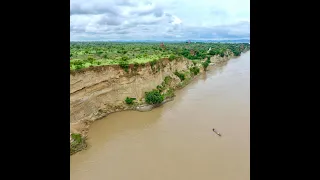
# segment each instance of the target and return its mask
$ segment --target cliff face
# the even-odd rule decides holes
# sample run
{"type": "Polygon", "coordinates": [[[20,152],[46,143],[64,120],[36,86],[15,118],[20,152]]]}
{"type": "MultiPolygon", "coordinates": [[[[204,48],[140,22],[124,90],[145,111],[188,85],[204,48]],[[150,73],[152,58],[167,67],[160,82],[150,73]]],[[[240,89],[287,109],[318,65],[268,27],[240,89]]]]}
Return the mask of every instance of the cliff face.
{"type": "MultiPolygon", "coordinates": [[[[103,66],[93,67],[77,71],[72,71],[70,74],[70,128],[71,133],[78,133],[85,134],[91,122],[105,116],[110,113],[130,109],[133,107],[126,105],[124,101],[126,97],[136,98],[138,102],[143,102],[144,93],[154,89],[163,82],[166,76],[170,76],[172,80],[170,86],[170,87],[175,88],[181,81],[174,73],[175,71],[182,72],[189,72],[190,67],[194,66],[193,62],[184,58],[175,60],[171,61],[167,59],[161,59],[155,64],[146,63],[148,64],[138,66],[130,65],[127,72],[117,65],[103,66]]],[[[214,56],[209,59],[215,64],[226,61],[231,58],[233,54],[227,53],[227,57],[214,56]]],[[[200,74],[203,70],[201,64],[197,64],[200,68],[200,74]]]]}
{"type": "Polygon", "coordinates": [[[170,62],[168,59],[163,59],[153,65],[149,64],[149,63],[144,66],[140,65],[139,67],[129,67],[129,72],[127,72],[118,66],[104,66],[94,67],[71,73],[70,76],[70,111],[71,133],[78,132],[80,127],[76,127],[80,122],[93,121],[110,113],[123,110],[130,109],[124,102],[126,97],[130,97],[135,98],[139,101],[144,97],[144,93],[154,89],[163,82],[166,76],[172,76],[174,85],[180,82],[179,78],[174,75],[174,71],[185,71],[194,64],[190,60],[184,59],[174,60],[170,62]]]}

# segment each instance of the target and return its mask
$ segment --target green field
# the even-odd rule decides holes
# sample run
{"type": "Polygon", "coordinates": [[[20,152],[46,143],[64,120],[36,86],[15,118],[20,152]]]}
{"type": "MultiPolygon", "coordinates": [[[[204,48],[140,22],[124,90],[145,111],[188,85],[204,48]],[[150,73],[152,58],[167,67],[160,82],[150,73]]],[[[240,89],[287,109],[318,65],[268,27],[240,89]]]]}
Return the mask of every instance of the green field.
{"type": "Polygon", "coordinates": [[[158,43],[154,43],[118,42],[70,42],[70,70],[73,70],[85,68],[92,66],[96,66],[118,64],[141,64],[152,61],[155,61],[161,58],[168,58],[171,60],[181,57],[187,58],[191,60],[200,60],[216,55],[224,56],[227,50],[232,51],[237,57],[244,51],[250,49],[250,44],[246,43],[237,43],[235,44],[225,43],[166,43],[162,44],[158,43]]]}

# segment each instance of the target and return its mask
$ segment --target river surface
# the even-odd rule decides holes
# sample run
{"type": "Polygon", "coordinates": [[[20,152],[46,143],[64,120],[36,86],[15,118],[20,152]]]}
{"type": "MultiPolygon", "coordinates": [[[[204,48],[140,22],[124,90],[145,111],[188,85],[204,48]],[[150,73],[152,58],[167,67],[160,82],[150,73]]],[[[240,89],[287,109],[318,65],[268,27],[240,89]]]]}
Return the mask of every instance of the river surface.
{"type": "Polygon", "coordinates": [[[90,147],[86,150],[71,156],[71,180],[250,180],[250,51],[237,58],[233,59],[218,67],[211,67],[207,73],[201,75],[184,88],[176,92],[175,100],[149,112],[126,111],[112,114],[93,123],[88,134],[88,143],[90,147]],[[218,137],[212,130],[214,128],[223,135],[218,137]]]}

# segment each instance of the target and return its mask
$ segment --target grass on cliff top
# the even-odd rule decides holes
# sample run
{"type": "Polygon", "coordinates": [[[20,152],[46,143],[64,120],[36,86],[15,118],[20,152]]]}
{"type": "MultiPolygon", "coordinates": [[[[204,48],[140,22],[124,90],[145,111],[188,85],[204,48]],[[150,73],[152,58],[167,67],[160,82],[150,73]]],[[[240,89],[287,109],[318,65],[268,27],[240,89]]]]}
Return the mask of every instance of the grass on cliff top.
{"type": "MultiPolygon", "coordinates": [[[[70,61],[70,70],[80,69],[85,68],[87,68],[91,66],[95,66],[110,65],[116,65],[120,64],[121,60],[120,59],[116,60],[108,59],[103,59],[95,60],[92,62],[86,61],[88,60],[77,59],[73,59],[71,60],[70,61]],[[75,64],[77,64],[78,61],[78,64],[82,64],[80,66],[75,64]]],[[[162,56],[156,55],[150,55],[152,56],[138,58],[130,59],[125,62],[128,64],[143,64],[156,60],[163,58],[167,58],[170,56],[168,55],[160,55],[162,56]]]]}
{"type": "MultiPolygon", "coordinates": [[[[110,65],[119,64],[122,60],[127,64],[133,64],[135,63],[142,64],[165,57],[184,57],[191,60],[201,60],[207,57],[210,57],[215,55],[224,56],[226,51],[231,51],[236,56],[240,55],[240,53],[250,48],[249,43],[204,43],[166,43],[162,44],[158,43],[126,43],[104,42],[70,42],[70,69],[72,70],[86,68],[92,66],[110,65]]],[[[171,60],[174,58],[168,58],[171,60]]]]}

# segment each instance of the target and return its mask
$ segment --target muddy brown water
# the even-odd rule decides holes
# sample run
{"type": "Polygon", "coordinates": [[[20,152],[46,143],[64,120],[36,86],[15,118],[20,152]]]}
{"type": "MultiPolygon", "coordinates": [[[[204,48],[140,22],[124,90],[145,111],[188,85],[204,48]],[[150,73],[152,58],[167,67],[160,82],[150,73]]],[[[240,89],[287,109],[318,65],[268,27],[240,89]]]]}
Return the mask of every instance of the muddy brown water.
{"type": "Polygon", "coordinates": [[[237,58],[229,60],[226,64],[211,68],[206,74],[202,74],[190,84],[176,93],[175,100],[149,112],[142,112],[128,111],[115,113],[93,123],[88,134],[88,143],[90,147],[86,150],[71,156],[71,180],[203,180],[250,180],[250,51],[237,58]],[[214,128],[223,135],[218,137],[212,130],[214,128]]]}

